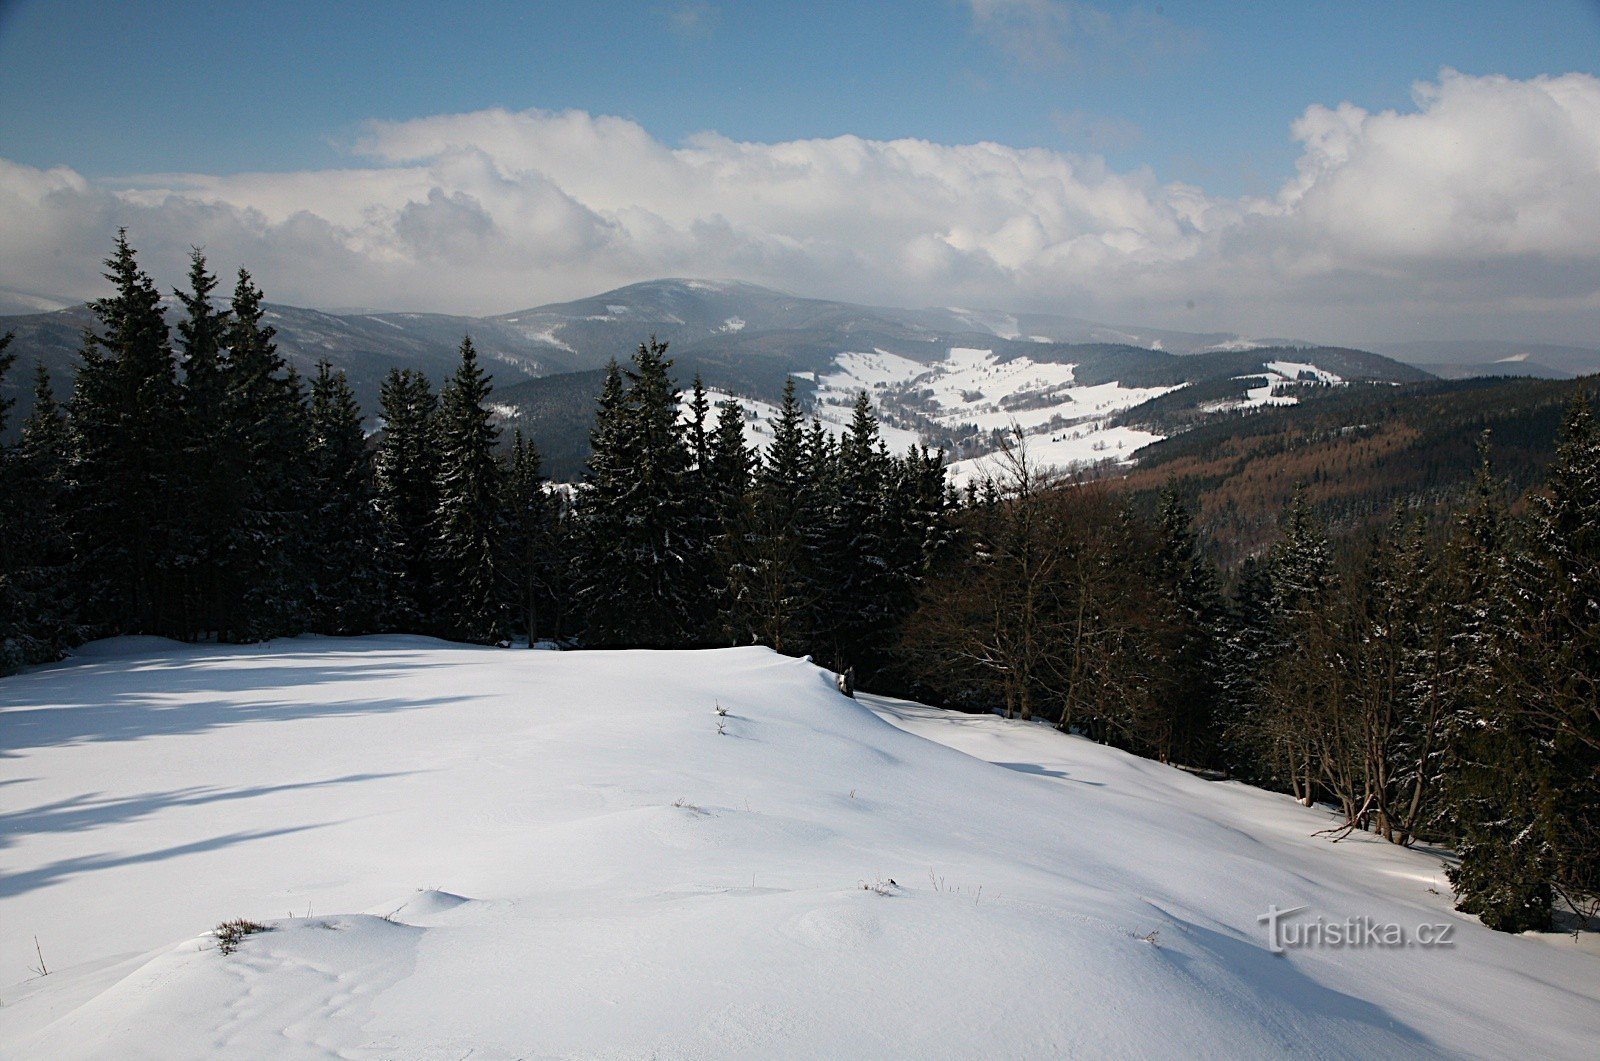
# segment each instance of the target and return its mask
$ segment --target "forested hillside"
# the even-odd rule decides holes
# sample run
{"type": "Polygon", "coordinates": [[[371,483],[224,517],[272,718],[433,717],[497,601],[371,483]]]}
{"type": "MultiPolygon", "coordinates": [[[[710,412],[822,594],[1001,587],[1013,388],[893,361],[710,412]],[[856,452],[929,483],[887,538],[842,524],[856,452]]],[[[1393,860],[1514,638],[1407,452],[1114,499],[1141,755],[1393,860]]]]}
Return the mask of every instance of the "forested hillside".
{"type": "MultiPolygon", "coordinates": [[[[1564,409],[1584,387],[1595,395],[1594,382],[1490,378],[1447,382],[1309,388],[1298,405],[1261,408],[1204,423],[1140,450],[1132,470],[1111,472],[1120,486],[1148,501],[1167,485],[1196,510],[1196,525],[1209,550],[1226,567],[1262,550],[1276,537],[1279,516],[1297,490],[1336,539],[1373,531],[1399,510],[1420,509],[1440,516],[1465,496],[1478,462],[1477,444],[1485,431],[1494,468],[1518,494],[1539,480],[1554,453],[1554,442],[1564,409]]],[[[1139,422],[1162,410],[1163,399],[1125,414],[1124,419],[1139,422]]]]}

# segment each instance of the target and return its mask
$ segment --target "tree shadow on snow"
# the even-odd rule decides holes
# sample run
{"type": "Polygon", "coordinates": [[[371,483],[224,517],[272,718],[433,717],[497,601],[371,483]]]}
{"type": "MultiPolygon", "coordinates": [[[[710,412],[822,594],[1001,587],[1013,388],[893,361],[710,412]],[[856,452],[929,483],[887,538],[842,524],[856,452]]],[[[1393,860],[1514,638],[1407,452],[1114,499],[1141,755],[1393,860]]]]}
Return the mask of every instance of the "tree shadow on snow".
{"type": "Polygon", "coordinates": [[[295,665],[293,660],[314,658],[300,653],[280,653],[268,656],[239,654],[81,661],[13,676],[0,683],[0,759],[26,749],[202,732],[217,727],[257,722],[398,712],[469,700],[467,695],[419,697],[362,698],[349,696],[368,681],[397,679],[427,666],[419,652],[416,663],[389,659],[370,662],[326,662],[326,652],[315,655],[324,662],[295,665]],[[240,701],[237,694],[258,694],[278,689],[311,688],[327,684],[332,699],[318,703],[298,700],[240,701]],[[239,660],[272,659],[268,665],[231,666],[239,660]],[[216,693],[214,698],[193,700],[196,693],[216,693]]]}
{"type": "Polygon", "coordinates": [[[159,861],[228,847],[261,839],[307,831],[338,823],[330,822],[265,830],[242,831],[136,854],[117,855],[106,853],[62,859],[27,871],[0,876],[0,899],[17,896],[80,874],[126,865],[159,861]]]}
{"type": "Polygon", "coordinates": [[[142,819],[171,808],[199,806],[302,790],[410,775],[414,770],[382,773],[359,773],[324,780],[226,789],[212,786],[194,786],[162,792],[151,792],[105,798],[101,793],[85,793],[33,807],[0,813],[0,849],[12,846],[20,836],[54,833],[74,833],[142,819]]]}
{"type": "Polygon", "coordinates": [[[1187,921],[1163,911],[1172,928],[1171,943],[1189,942],[1201,953],[1192,956],[1170,944],[1165,925],[1154,953],[1210,994],[1217,994],[1218,981],[1231,981],[1233,1004],[1243,1006],[1249,1019],[1275,1037],[1280,1048],[1289,1055],[1304,1052],[1322,1056],[1444,1056],[1434,1041],[1401,1021],[1377,1004],[1324,985],[1301,970],[1294,956],[1274,954],[1264,945],[1187,921]]]}
{"type": "Polygon", "coordinates": [[[1028,774],[1072,781],[1076,783],[1096,787],[1104,787],[1104,783],[1085,780],[1073,777],[1064,771],[1046,767],[1040,764],[1025,762],[1002,762],[994,761],[993,765],[1028,774]]]}

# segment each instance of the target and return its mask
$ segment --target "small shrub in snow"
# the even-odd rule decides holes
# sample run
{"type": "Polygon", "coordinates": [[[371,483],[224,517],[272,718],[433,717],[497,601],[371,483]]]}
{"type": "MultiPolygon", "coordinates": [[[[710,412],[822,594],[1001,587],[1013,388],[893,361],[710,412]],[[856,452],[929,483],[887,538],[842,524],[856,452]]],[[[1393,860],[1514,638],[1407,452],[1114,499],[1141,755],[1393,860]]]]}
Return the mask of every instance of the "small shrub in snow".
{"type": "Polygon", "coordinates": [[[681,797],[672,804],[673,808],[685,809],[696,815],[707,815],[710,813],[702,807],[694,804],[681,797]]]}
{"type": "Polygon", "coordinates": [[[235,952],[244,938],[249,935],[269,931],[268,926],[246,919],[236,919],[220,923],[213,932],[218,941],[218,950],[226,956],[235,952]]]}

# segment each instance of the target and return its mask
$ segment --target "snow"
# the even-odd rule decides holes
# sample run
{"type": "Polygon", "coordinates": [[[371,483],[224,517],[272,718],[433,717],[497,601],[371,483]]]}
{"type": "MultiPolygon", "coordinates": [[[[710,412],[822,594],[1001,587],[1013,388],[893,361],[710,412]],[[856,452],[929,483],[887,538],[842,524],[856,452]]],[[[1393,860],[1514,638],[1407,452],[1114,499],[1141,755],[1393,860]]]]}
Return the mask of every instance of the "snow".
{"type": "Polygon", "coordinates": [[[1241,785],[1215,784],[1035,725],[941,712],[886,698],[844,699],[824,671],[757,647],[692,653],[512,651],[395,637],[301,638],[254,646],[184,646],[149,638],[95,643],[71,662],[0,680],[0,752],[7,760],[0,912],[0,1039],[7,1057],[364,1057],[1133,1056],[1589,1056],[1600,1029],[1600,961],[1569,941],[1499,936],[1452,912],[1437,857],[1357,837],[1336,846],[1312,835],[1329,815],[1241,785]],[[1268,951],[1257,914],[1302,903],[1327,916],[1455,925],[1451,949],[1268,951]],[[225,957],[204,930],[234,916],[267,924],[225,957]],[[27,980],[37,935],[51,974],[27,980]]]}
{"type": "Polygon", "coordinates": [[[1346,381],[1336,374],[1309,363],[1281,361],[1264,362],[1264,373],[1235,378],[1240,379],[1264,378],[1266,382],[1262,385],[1246,389],[1244,398],[1205,403],[1200,407],[1202,411],[1208,412],[1298,404],[1300,397],[1292,392],[1293,388],[1314,384],[1343,386],[1346,381]]]}
{"type": "MultiPolygon", "coordinates": [[[[1161,440],[1164,436],[1131,427],[1109,425],[1103,422],[1092,422],[1053,433],[1028,436],[1027,443],[1029,459],[1039,468],[1067,469],[1108,461],[1126,464],[1140,448],[1161,440]]],[[[1004,483],[1008,474],[996,454],[952,462],[947,473],[958,487],[973,478],[993,477],[1004,483]]]]}
{"type": "MultiPolygon", "coordinates": [[[[572,352],[576,352],[574,348],[563,340],[557,334],[557,330],[561,325],[558,324],[542,328],[531,326],[523,326],[521,330],[525,338],[533,342],[539,343],[572,352]]],[[[518,323],[516,320],[510,323],[518,323]]]]}
{"type": "MultiPolygon", "coordinates": [[[[730,400],[737,401],[745,415],[745,439],[748,444],[763,453],[773,438],[772,425],[782,412],[777,405],[709,388],[706,393],[710,408],[707,418],[708,431],[715,422],[718,404],[730,400]]],[[[838,438],[847,432],[850,409],[821,405],[806,413],[804,422],[808,430],[814,416],[831,436],[838,438]]],[[[915,432],[880,423],[879,433],[892,452],[903,453],[921,440],[915,432]]],[[[689,395],[685,394],[680,397],[680,418],[687,420],[689,395]]]]}
{"type": "MultiPolygon", "coordinates": [[[[1027,437],[1031,453],[1043,464],[1068,467],[1107,460],[1127,461],[1138,448],[1163,437],[1146,431],[1110,426],[1109,417],[1177,388],[1164,387],[1132,388],[1117,383],[1077,385],[1072,364],[1037,362],[1023,355],[1002,360],[990,349],[951,347],[943,359],[928,365],[885,350],[837,354],[832,371],[817,378],[817,402],[820,409],[847,409],[859,391],[865,390],[881,405],[913,407],[943,428],[959,430],[970,425],[982,433],[1019,427],[1027,437]]],[[[953,462],[950,474],[959,485],[989,458],[979,456],[953,462]]]]}

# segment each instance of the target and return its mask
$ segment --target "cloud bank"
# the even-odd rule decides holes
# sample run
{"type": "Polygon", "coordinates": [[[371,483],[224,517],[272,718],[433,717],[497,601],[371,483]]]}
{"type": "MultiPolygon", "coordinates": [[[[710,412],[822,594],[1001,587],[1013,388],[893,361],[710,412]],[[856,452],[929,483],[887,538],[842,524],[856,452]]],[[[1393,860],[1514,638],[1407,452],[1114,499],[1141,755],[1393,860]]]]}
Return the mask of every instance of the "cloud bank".
{"type": "Polygon", "coordinates": [[[1295,172],[1272,197],[1229,199],[1140,170],[1114,171],[1099,157],[984,143],[960,145],[847,137],[774,143],[739,142],[708,132],[668,146],[631,121],[585,113],[493,110],[371,125],[343,170],[289,173],[152,175],[95,183],[66,168],[43,170],[0,161],[0,287],[83,298],[103,290],[98,270],[116,226],[124,225],[158,277],[177,280],[190,245],[203,245],[217,267],[249,266],[275,301],[495,313],[660,276],[732,276],[811,295],[900,304],[974,304],[1167,325],[1350,340],[1472,334],[1511,327],[1554,341],[1600,339],[1600,78],[1578,74],[1518,80],[1446,73],[1415,88],[1413,109],[1371,113],[1349,104],[1309,107],[1289,130],[1302,149],[1295,172]]]}

